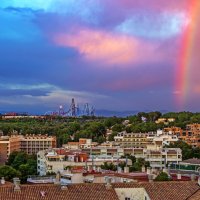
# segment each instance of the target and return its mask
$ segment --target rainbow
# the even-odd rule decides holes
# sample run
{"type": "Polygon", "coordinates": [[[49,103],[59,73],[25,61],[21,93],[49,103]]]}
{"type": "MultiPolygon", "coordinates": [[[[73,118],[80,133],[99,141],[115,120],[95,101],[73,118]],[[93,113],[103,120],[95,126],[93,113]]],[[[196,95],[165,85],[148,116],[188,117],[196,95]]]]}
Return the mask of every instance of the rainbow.
{"type": "Polygon", "coordinates": [[[191,66],[192,54],[194,47],[198,24],[200,24],[199,18],[200,12],[200,0],[189,0],[189,5],[188,16],[190,20],[182,38],[182,44],[180,54],[181,61],[180,59],[178,66],[178,71],[176,74],[176,87],[175,91],[177,92],[176,96],[176,100],[178,108],[183,110],[187,99],[189,88],[190,90],[190,77],[189,75],[191,66]]]}

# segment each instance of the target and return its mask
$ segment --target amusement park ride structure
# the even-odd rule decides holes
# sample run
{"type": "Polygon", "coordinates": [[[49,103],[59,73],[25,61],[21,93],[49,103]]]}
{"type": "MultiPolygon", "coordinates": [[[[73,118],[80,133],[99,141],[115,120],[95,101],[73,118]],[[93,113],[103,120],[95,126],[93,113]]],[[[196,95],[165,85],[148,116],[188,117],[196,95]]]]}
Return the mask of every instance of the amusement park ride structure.
{"type": "Polygon", "coordinates": [[[88,103],[86,103],[80,108],[78,104],[76,105],[74,98],[72,98],[71,104],[69,108],[69,109],[66,110],[63,105],[60,105],[58,110],[56,111],[49,111],[44,114],[46,115],[61,116],[65,117],[64,116],[74,117],[85,116],[94,116],[95,114],[95,110],[94,106],[92,106],[88,103]]]}

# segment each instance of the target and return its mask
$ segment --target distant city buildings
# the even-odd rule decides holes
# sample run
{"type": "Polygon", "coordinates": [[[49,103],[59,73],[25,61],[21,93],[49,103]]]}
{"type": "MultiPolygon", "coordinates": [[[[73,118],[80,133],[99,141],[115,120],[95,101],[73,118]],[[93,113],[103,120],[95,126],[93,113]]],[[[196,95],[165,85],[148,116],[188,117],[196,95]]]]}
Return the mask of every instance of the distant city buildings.
{"type": "Polygon", "coordinates": [[[31,119],[45,119],[46,117],[47,116],[32,115],[19,115],[15,113],[12,113],[7,115],[3,115],[0,117],[4,120],[17,119],[26,119],[24,118],[31,119]]]}

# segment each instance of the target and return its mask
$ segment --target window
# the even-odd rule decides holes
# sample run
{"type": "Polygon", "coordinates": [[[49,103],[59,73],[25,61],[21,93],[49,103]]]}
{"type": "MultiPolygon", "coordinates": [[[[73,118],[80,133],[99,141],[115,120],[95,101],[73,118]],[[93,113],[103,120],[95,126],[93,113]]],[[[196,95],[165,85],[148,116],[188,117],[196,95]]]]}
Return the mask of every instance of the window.
{"type": "Polygon", "coordinates": [[[125,200],[132,200],[128,197],[125,197],[125,200]]]}
{"type": "Polygon", "coordinates": [[[188,132],[188,136],[192,136],[192,132],[188,132]]]}

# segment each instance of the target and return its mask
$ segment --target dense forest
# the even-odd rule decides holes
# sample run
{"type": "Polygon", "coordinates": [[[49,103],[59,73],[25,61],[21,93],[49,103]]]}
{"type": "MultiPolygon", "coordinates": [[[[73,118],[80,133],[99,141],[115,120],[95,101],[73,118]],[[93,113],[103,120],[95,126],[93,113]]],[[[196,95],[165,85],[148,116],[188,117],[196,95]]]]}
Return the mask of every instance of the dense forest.
{"type": "Polygon", "coordinates": [[[136,115],[125,117],[127,118],[111,117],[107,118],[103,117],[90,117],[84,116],[80,118],[59,117],[55,117],[49,116],[44,119],[34,119],[30,118],[14,119],[3,119],[0,116],[0,129],[4,135],[10,135],[16,132],[23,135],[30,134],[44,134],[53,135],[57,137],[57,143],[58,147],[63,146],[61,145],[70,141],[77,141],[81,138],[92,138],[96,142],[100,143],[106,141],[106,130],[111,128],[112,132],[108,139],[112,141],[114,136],[119,132],[125,130],[128,132],[149,132],[166,127],[176,126],[180,127],[184,129],[187,124],[194,123],[200,123],[200,113],[182,112],[177,113],[173,112],[163,114],[157,111],[155,112],[148,112],[150,113],[141,112],[136,115]],[[159,118],[173,118],[176,120],[168,124],[167,125],[163,123],[157,124],[154,122],[159,118]],[[125,120],[129,120],[128,126],[123,123],[125,120]]]}

